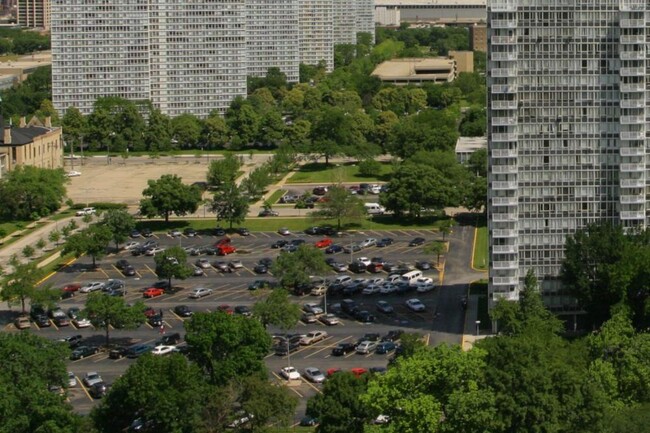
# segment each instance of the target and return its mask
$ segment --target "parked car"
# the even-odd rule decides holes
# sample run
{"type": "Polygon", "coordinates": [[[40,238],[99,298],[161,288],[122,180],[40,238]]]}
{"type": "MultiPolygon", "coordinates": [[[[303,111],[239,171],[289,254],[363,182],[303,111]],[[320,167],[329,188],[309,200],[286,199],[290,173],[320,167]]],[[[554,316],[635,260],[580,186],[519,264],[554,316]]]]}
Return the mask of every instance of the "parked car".
{"type": "Polygon", "coordinates": [[[172,345],[158,345],[160,346],[153,347],[155,348],[151,351],[152,355],[163,356],[163,355],[167,355],[173,353],[176,347],[172,345]]]}
{"type": "Polygon", "coordinates": [[[247,306],[243,305],[239,305],[234,307],[234,313],[246,317],[251,317],[253,313],[251,309],[247,306]]]}
{"type": "Polygon", "coordinates": [[[78,216],[94,215],[96,213],[96,209],[93,207],[86,207],[82,209],[77,211],[75,215],[78,216]]]}
{"type": "Polygon", "coordinates": [[[314,243],[317,248],[325,248],[330,247],[333,243],[332,239],[328,238],[324,238],[320,240],[314,243]]]}
{"type": "Polygon", "coordinates": [[[146,298],[152,298],[163,295],[165,293],[165,289],[159,288],[151,287],[146,289],[143,293],[143,297],[146,298]]]}
{"type": "Polygon", "coordinates": [[[85,318],[78,318],[72,320],[73,325],[77,328],[86,328],[92,326],[92,324],[90,320],[85,318]]]}
{"type": "Polygon", "coordinates": [[[99,373],[95,372],[87,372],[82,380],[82,381],[85,386],[89,387],[97,383],[103,382],[103,380],[99,373]]]}
{"type": "Polygon", "coordinates": [[[20,330],[24,329],[28,329],[31,328],[31,323],[28,317],[26,316],[19,316],[19,317],[15,319],[14,324],[16,328],[20,330]]]}
{"type": "Polygon", "coordinates": [[[155,256],[155,255],[164,251],[164,248],[160,247],[151,247],[146,250],[145,253],[146,256],[155,256]]]}
{"type": "Polygon", "coordinates": [[[66,284],[62,289],[63,292],[67,292],[74,293],[80,290],[81,286],[81,284],[75,283],[69,283],[71,284],[66,284]]]}
{"type": "Polygon", "coordinates": [[[191,228],[185,228],[183,232],[185,236],[190,237],[194,237],[197,235],[197,231],[195,229],[191,228]]]}
{"type": "Polygon", "coordinates": [[[342,246],[337,244],[333,244],[326,248],[325,253],[328,254],[332,254],[344,251],[342,246]]]}
{"type": "Polygon", "coordinates": [[[390,341],[394,342],[400,340],[402,335],[403,335],[403,331],[401,330],[390,330],[386,335],[381,338],[381,341],[390,341]]]}
{"type": "Polygon", "coordinates": [[[120,359],[126,356],[127,354],[127,348],[123,346],[118,346],[110,350],[108,355],[110,359],[120,359]]]}
{"type": "Polygon", "coordinates": [[[318,315],[323,313],[323,310],[318,303],[307,303],[303,305],[303,311],[312,313],[313,314],[318,315]]]}
{"type": "Polygon", "coordinates": [[[376,246],[379,247],[385,247],[393,244],[394,243],[394,239],[390,238],[383,238],[377,242],[376,246]]]}
{"type": "Polygon", "coordinates": [[[180,237],[182,233],[181,232],[181,231],[177,229],[173,229],[168,232],[169,236],[174,237],[180,237]]]}
{"type": "Polygon", "coordinates": [[[198,277],[205,276],[205,271],[201,268],[197,267],[193,267],[192,270],[192,276],[198,277]]]}
{"type": "Polygon", "coordinates": [[[411,311],[416,312],[420,312],[425,311],[426,307],[425,306],[420,300],[416,298],[408,299],[405,303],[408,309],[409,308],[411,311]]]}
{"type": "Polygon", "coordinates": [[[376,303],[376,307],[378,311],[383,313],[386,314],[391,314],[395,311],[392,305],[385,301],[379,301],[376,303]]]}
{"type": "Polygon", "coordinates": [[[314,314],[310,312],[304,312],[301,316],[301,321],[304,323],[309,324],[316,323],[318,319],[315,314],[314,314]]]}
{"type": "Polygon", "coordinates": [[[200,258],[195,262],[195,266],[196,266],[202,269],[206,269],[210,268],[210,264],[209,260],[204,258],[200,258]]]}
{"type": "Polygon", "coordinates": [[[301,376],[297,369],[295,367],[289,366],[281,369],[280,373],[282,377],[288,380],[300,380],[301,376]]]}
{"type": "Polygon", "coordinates": [[[416,261],[415,266],[417,269],[425,271],[431,269],[431,263],[427,261],[422,260],[420,261],[416,261]]]}
{"type": "Polygon", "coordinates": [[[250,231],[246,228],[240,227],[241,228],[237,228],[236,231],[240,236],[248,236],[250,235],[250,231]]]}
{"type": "Polygon", "coordinates": [[[233,260],[228,263],[228,265],[229,267],[236,270],[244,268],[243,267],[243,262],[242,264],[241,260],[233,260]]]}
{"type": "Polygon", "coordinates": [[[358,244],[354,243],[353,243],[344,247],[343,248],[343,252],[348,254],[351,253],[361,251],[361,248],[358,244]]]}
{"type": "Polygon", "coordinates": [[[367,238],[363,240],[358,244],[362,249],[377,245],[377,239],[375,238],[367,238]]]}
{"type": "Polygon", "coordinates": [[[286,236],[291,235],[291,233],[289,229],[285,227],[281,227],[283,228],[278,229],[278,234],[283,235],[281,236],[286,236]]]}
{"type": "Polygon", "coordinates": [[[174,313],[178,315],[180,317],[191,317],[193,313],[191,309],[186,305],[178,305],[174,307],[174,313]]]}
{"type": "Polygon", "coordinates": [[[366,310],[359,310],[354,313],[354,319],[362,323],[371,323],[375,322],[376,318],[376,317],[366,310]]]}
{"type": "Polygon", "coordinates": [[[356,352],[359,354],[369,354],[376,350],[377,346],[377,343],[373,341],[362,341],[356,348],[356,352]]]}
{"type": "Polygon", "coordinates": [[[200,287],[192,290],[189,295],[189,298],[196,299],[198,299],[208,295],[212,294],[213,290],[209,288],[207,288],[200,287]]]}
{"type": "Polygon", "coordinates": [[[88,293],[103,289],[106,283],[102,282],[94,281],[95,282],[91,282],[87,283],[79,289],[79,292],[84,293],[88,293]]]}
{"type": "Polygon", "coordinates": [[[86,345],[82,345],[75,348],[72,352],[70,356],[70,360],[79,360],[98,353],[99,352],[99,348],[95,346],[86,345]]]}
{"type": "Polygon", "coordinates": [[[95,399],[99,399],[105,396],[109,388],[107,384],[102,381],[94,384],[92,386],[88,387],[88,394],[95,399]]]}
{"type": "Polygon", "coordinates": [[[279,216],[279,213],[270,209],[263,209],[258,213],[258,217],[268,217],[279,216]]]}
{"type": "Polygon", "coordinates": [[[312,332],[308,332],[305,336],[301,338],[300,343],[302,345],[310,345],[318,342],[327,338],[328,336],[327,332],[323,331],[310,331],[312,332]]]}
{"type": "Polygon", "coordinates": [[[350,353],[354,352],[356,348],[356,345],[351,343],[341,343],[339,344],[333,348],[331,354],[334,356],[343,356],[350,353]]]}
{"type": "Polygon", "coordinates": [[[131,265],[129,265],[123,268],[122,270],[122,274],[125,276],[134,276],[136,275],[136,271],[134,267],[131,265]]]}
{"type": "Polygon", "coordinates": [[[425,243],[425,239],[421,237],[417,237],[410,241],[409,246],[410,247],[420,246],[424,244],[425,243]]]}
{"type": "Polygon", "coordinates": [[[328,326],[331,326],[338,325],[340,322],[337,316],[333,314],[329,313],[319,317],[318,321],[319,320],[324,324],[328,326]]]}
{"type": "Polygon", "coordinates": [[[335,271],[340,273],[345,272],[349,269],[349,266],[346,264],[338,262],[333,262],[331,265],[332,269],[335,271]]]}
{"type": "Polygon", "coordinates": [[[259,263],[254,266],[253,271],[257,274],[264,274],[268,273],[268,267],[262,264],[259,264],[259,263]]]}
{"type": "Polygon", "coordinates": [[[316,383],[323,383],[325,380],[325,376],[318,368],[312,367],[307,367],[304,371],[304,377],[311,382],[316,383]]]}

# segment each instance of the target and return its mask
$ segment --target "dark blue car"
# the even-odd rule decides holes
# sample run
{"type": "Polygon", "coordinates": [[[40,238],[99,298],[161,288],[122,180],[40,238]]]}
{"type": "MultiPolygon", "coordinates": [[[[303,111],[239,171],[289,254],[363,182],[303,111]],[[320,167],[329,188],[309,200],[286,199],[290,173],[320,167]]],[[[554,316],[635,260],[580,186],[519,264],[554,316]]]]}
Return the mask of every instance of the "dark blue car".
{"type": "Polygon", "coordinates": [[[396,349],[396,345],[394,342],[390,341],[385,341],[380,343],[379,343],[376,348],[375,353],[380,354],[387,354],[392,352],[396,349]]]}
{"type": "Polygon", "coordinates": [[[343,251],[343,247],[342,246],[337,244],[334,244],[325,249],[325,253],[330,254],[337,253],[343,251]]]}

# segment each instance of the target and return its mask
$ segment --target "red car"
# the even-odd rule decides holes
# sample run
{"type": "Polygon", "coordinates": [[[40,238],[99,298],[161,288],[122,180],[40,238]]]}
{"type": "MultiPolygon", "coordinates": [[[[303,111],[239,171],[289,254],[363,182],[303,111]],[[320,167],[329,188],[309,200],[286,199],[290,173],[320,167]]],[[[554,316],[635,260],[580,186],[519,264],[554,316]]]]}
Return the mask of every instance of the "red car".
{"type": "Polygon", "coordinates": [[[328,377],[330,377],[337,373],[338,373],[342,372],[341,368],[335,367],[336,368],[331,368],[326,371],[327,378],[328,377]]]}
{"type": "Polygon", "coordinates": [[[230,315],[232,315],[234,312],[233,307],[232,309],[229,305],[223,304],[217,307],[218,312],[219,311],[224,312],[230,315]]]}
{"type": "Polygon", "coordinates": [[[364,368],[352,368],[351,371],[354,376],[358,378],[367,373],[367,370],[364,368]]]}
{"type": "Polygon", "coordinates": [[[236,248],[231,244],[231,239],[229,238],[224,238],[215,243],[214,247],[216,248],[218,256],[219,255],[227,255],[235,252],[236,248]]]}
{"type": "Polygon", "coordinates": [[[166,292],[161,288],[151,287],[149,288],[148,288],[144,291],[143,296],[145,298],[152,298],[163,295],[166,292]]]}
{"type": "Polygon", "coordinates": [[[143,312],[145,316],[145,317],[149,318],[159,313],[152,307],[147,307],[143,312]]]}
{"type": "Polygon", "coordinates": [[[323,238],[315,243],[315,247],[320,248],[326,248],[332,245],[333,241],[331,239],[327,238],[323,238]]]}
{"type": "Polygon", "coordinates": [[[71,283],[73,284],[67,284],[67,285],[63,287],[62,291],[65,292],[69,292],[73,293],[78,291],[81,287],[81,284],[75,283],[71,283]]]}

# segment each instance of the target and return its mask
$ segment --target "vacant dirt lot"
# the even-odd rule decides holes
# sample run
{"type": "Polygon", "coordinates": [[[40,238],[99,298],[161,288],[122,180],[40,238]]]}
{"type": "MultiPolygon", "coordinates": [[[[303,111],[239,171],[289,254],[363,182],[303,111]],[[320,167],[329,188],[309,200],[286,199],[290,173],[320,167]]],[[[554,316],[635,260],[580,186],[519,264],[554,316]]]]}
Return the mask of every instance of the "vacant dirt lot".
{"type": "MultiPolygon", "coordinates": [[[[72,177],[67,187],[68,197],[76,203],[101,202],[119,202],[136,205],[142,197],[141,192],[146,188],[148,179],[157,179],[164,174],[175,174],[181,177],[185,183],[190,184],[197,181],[205,181],[208,164],[206,158],[186,157],[167,157],[153,160],[149,158],[129,158],[125,160],[113,157],[110,166],[105,158],[87,158],[82,167],[79,161],[75,161],[74,170],[82,172],[80,177],[72,177]]],[[[70,161],[66,161],[66,171],[71,170],[70,161]]],[[[210,157],[211,161],[216,157],[210,157]]]]}

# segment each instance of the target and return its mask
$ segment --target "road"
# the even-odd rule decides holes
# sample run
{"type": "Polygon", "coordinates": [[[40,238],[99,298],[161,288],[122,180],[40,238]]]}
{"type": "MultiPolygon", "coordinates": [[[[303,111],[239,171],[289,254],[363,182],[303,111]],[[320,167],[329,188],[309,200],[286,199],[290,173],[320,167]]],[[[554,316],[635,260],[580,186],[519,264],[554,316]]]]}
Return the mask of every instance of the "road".
{"type": "MultiPolygon", "coordinates": [[[[367,332],[377,332],[383,335],[393,329],[419,333],[431,345],[442,343],[460,344],[463,331],[464,312],[460,306],[460,298],[466,291],[467,284],[477,276],[469,267],[473,237],[473,227],[457,226],[450,237],[450,250],[446,257],[446,269],[441,275],[434,269],[423,274],[436,280],[443,279],[443,286],[433,291],[421,294],[357,295],[353,296],[363,309],[367,309],[377,316],[377,322],[370,324],[364,324],[342,315],[340,326],[328,327],[319,323],[308,325],[300,322],[294,332],[303,334],[313,329],[325,329],[330,338],[311,346],[304,347],[289,357],[271,354],[265,358],[271,377],[275,380],[280,380],[277,373],[281,368],[290,364],[302,371],[307,367],[316,367],[324,371],[331,368],[347,370],[357,367],[367,368],[387,365],[388,355],[363,355],[350,354],[344,357],[331,356],[331,348],[340,342],[354,342],[367,332]],[[428,307],[424,313],[413,313],[405,307],[404,300],[416,296],[428,307]],[[375,303],[380,299],[387,301],[395,307],[395,314],[389,316],[376,312],[375,303]]],[[[233,236],[233,243],[239,251],[227,257],[205,256],[211,261],[240,259],[245,267],[235,272],[224,274],[211,267],[205,270],[205,275],[174,283],[183,288],[154,299],[144,299],[145,304],[163,312],[166,333],[180,332],[184,336],[183,319],[174,314],[173,307],[182,304],[187,305],[194,311],[213,311],[222,304],[252,306],[256,299],[247,286],[259,278],[272,279],[272,275],[257,275],[251,270],[261,257],[277,257],[279,251],[270,247],[273,242],[284,237],[275,233],[259,232],[247,237],[233,236]],[[188,299],[190,289],[199,286],[208,287],[214,290],[213,294],[199,300],[188,299]]],[[[47,282],[57,288],[72,282],[104,281],[108,278],[125,279],[127,289],[126,302],[142,300],[142,291],[157,280],[153,258],[145,256],[132,257],[127,250],[103,259],[99,268],[92,270],[90,258],[82,258],[51,277],[47,282]],[[120,258],[126,258],[137,269],[136,277],[124,277],[113,264],[120,258]]],[[[373,257],[380,256],[389,261],[414,263],[419,260],[432,260],[420,247],[409,247],[408,242],[415,237],[423,237],[428,240],[441,239],[441,234],[428,230],[393,230],[356,233],[334,241],[343,245],[369,237],[392,237],[396,243],[384,248],[372,247],[353,254],[336,253],[340,261],[347,262],[362,256],[373,257]]],[[[98,371],[110,384],[134,361],[129,359],[110,360],[104,352],[82,360],[69,362],[69,367],[80,379],[87,371],[98,371]]],[[[103,332],[91,328],[75,329],[73,325],[59,329],[54,326],[40,329],[33,325],[32,331],[47,338],[56,339],[75,334],[81,334],[88,344],[103,344],[103,332]]],[[[161,337],[159,329],[146,324],[135,330],[111,330],[113,342],[127,345],[139,342],[152,343],[161,337]]],[[[163,248],[172,245],[191,246],[212,245],[217,238],[209,235],[172,238],[166,235],[160,235],[155,238],[163,248]]],[[[78,413],[88,413],[95,403],[79,384],[69,394],[71,402],[78,413]]],[[[303,381],[289,388],[301,398],[297,418],[303,415],[307,398],[320,392],[320,386],[303,381]]],[[[86,295],[79,293],[76,297],[60,301],[61,308],[83,307],[86,295]]],[[[323,298],[307,296],[291,298],[295,303],[322,302],[323,298]]],[[[309,244],[319,240],[323,236],[309,236],[301,233],[286,238],[304,238],[309,244]]],[[[339,302],[341,297],[327,296],[328,305],[339,302]]],[[[11,332],[17,332],[11,323],[4,330],[11,332]]],[[[10,315],[4,310],[3,317],[8,321],[10,315]]],[[[333,278],[336,274],[332,269],[327,276],[333,278]]],[[[371,276],[351,274],[354,278],[371,276]]],[[[191,257],[192,262],[200,257],[191,257]]]]}

